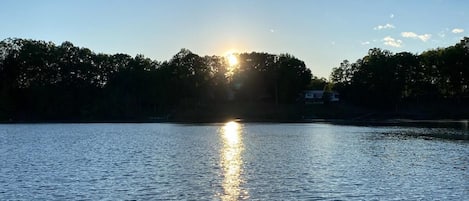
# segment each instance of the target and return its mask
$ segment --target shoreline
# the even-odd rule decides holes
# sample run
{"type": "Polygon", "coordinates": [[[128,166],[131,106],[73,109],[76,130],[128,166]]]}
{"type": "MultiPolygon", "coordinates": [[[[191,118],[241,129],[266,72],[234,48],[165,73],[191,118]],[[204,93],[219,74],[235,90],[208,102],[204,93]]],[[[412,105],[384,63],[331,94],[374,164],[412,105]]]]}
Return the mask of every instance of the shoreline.
{"type": "Polygon", "coordinates": [[[322,123],[345,124],[358,124],[362,123],[379,124],[437,124],[454,123],[469,124],[469,118],[455,119],[442,118],[440,119],[417,119],[399,118],[377,119],[355,119],[339,118],[331,119],[323,118],[301,119],[271,119],[237,118],[223,118],[222,120],[198,119],[199,120],[191,119],[179,119],[157,120],[94,120],[36,120],[28,121],[24,120],[18,121],[0,121],[0,124],[40,124],[81,123],[85,124],[102,123],[225,123],[231,121],[246,123],[322,123]]]}

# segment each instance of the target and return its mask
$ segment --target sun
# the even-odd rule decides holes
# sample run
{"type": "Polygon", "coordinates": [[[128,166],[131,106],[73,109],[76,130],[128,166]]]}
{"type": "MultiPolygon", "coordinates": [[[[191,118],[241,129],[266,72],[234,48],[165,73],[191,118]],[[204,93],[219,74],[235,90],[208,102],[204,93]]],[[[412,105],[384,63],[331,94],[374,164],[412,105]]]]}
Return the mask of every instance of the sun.
{"type": "Polygon", "coordinates": [[[238,60],[237,56],[233,53],[228,53],[230,54],[227,54],[226,58],[228,62],[229,66],[231,66],[231,67],[236,65],[238,64],[238,60]]]}

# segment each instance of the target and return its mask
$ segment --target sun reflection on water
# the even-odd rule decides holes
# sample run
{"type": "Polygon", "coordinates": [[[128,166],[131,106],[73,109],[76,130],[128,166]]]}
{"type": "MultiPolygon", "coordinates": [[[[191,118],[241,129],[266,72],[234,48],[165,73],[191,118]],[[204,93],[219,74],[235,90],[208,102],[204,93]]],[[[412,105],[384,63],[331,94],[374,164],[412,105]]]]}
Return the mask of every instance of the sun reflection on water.
{"type": "Polygon", "coordinates": [[[245,199],[249,197],[246,190],[241,189],[241,185],[243,181],[241,175],[243,170],[242,166],[243,162],[241,154],[244,148],[242,140],[242,132],[241,125],[236,122],[232,121],[225,124],[221,129],[221,136],[223,143],[223,147],[221,151],[221,165],[223,172],[223,181],[222,186],[224,191],[221,195],[221,200],[227,201],[245,199]]]}

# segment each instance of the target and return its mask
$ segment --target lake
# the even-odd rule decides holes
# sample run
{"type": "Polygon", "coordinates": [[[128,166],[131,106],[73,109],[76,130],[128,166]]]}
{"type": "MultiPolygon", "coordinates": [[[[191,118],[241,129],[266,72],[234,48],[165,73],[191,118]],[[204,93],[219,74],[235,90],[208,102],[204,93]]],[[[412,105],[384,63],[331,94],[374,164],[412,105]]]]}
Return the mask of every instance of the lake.
{"type": "Polygon", "coordinates": [[[230,122],[215,124],[25,124],[0,125],[0,200],[300,200],[469,200],[469,141],[438,138],[434,136],[468,135],[468,128],[453,128],[337,125],[325,123],[272,124],[266,123],[242,123],[230,122]]]}

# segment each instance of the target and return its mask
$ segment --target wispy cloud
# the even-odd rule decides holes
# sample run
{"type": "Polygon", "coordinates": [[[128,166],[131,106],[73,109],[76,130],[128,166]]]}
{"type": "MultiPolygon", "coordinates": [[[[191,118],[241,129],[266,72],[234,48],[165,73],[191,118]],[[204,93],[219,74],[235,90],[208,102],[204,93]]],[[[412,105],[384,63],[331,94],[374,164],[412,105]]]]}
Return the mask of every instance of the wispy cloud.
{"type": "Polygon", "coordinates": [[[392,19],[396,16],[394,14],[390,14],[389,18],[390,17],[392,19]]]}
{"type": "Polygon", "coordinates": [[[384,43],[384,45],[395,47],[401,47],[402,43],[402,41],[401,40],[397,40],[389,36],[388,36],[383,39],[384,43]]]}
{"type": "Polygon", "coordinates": [[[361,45],[369,45],[371,43],[368,41],[363,41],[365,42],[361,42],[361,45]]]}
{"type": "Polygon", "coordinates": [[[419,35],[413,32],[402,32],[401,35],[402,37],[407,38],[419,39],[423,41],[424,42],[428,41],[431,37],[431,34],[425,34],[419,35]]]}
{"type": "Polygon", "coordinates": [[[379,25],[375,27],[374,26],[374,30],[390,29],[394,29],[396,27],[393,25],[388,23],[388,24],[383,25],[379,25]]]}
{"type": "Polygon", "coordinates": [[[456,28],[452,30],[452,33],[457,34],[465,32],[463,31],[465,30],[460,28],[456,28]]]}

